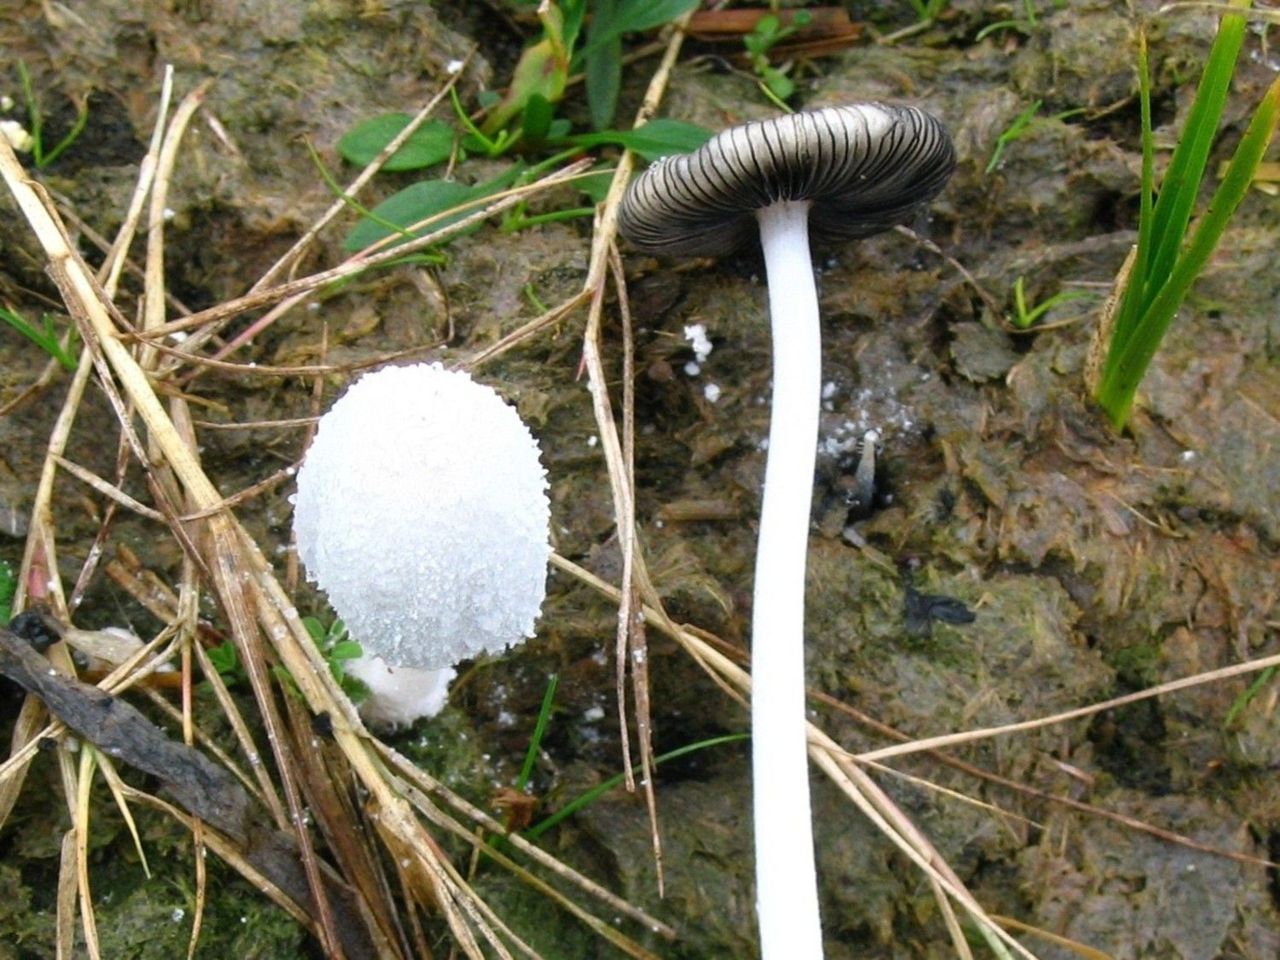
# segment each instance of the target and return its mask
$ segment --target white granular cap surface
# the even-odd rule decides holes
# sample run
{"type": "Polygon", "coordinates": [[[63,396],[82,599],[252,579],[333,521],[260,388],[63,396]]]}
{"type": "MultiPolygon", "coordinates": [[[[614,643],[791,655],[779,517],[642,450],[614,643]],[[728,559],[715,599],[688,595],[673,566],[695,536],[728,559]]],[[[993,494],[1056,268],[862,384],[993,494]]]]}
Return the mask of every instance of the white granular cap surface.
{"type": "Polygon", "coordinates": [[[517,414],[492,390],[438,364],[385,368],[360,378],[324,416],[298,475],[294,525],[298,551],[309,578],[326,592],[334,609],[366,651],[394,665],[436,670],[483,652],[498,652],[532,634],[544,595],[549,554],[547,481],[536,442],[517,414]]]}

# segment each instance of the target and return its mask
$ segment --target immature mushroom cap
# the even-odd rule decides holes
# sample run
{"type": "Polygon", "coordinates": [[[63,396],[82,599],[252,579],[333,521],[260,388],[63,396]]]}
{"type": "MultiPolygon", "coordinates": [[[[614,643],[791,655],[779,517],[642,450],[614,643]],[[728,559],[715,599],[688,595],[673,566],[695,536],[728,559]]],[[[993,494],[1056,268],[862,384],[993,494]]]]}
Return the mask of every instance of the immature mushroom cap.
{"type": "Polygon", "coordinates": [[[955,165],[954,149],[944,126],[932,116],[914,107],[868,102],[795,113],[725,129],[693,153],[664,158],[651,166],[630,185],[620,210],[619,229],[638,249],[673,256],[722,256],[744,245],[758,232],[754,212],[779,201],[811,201],[810,230],[818,241],[849,240],[873,235],[903,221],[942,190],[955,165]]]}
{"type": "Polygon", "coordinates": [[[531,635],[545,594],[549,552],[549,505],[546,474],[536,441],[515,411],[491,389],[441,365],[415,364],[370,372],[351,385],[323,417],[297,477],[294,523],[298,552],[310,579],[327,592],[331,603],[365,653],[381,657],[388,665],[437,670],[484,652],[499,652],[531,635]]]}

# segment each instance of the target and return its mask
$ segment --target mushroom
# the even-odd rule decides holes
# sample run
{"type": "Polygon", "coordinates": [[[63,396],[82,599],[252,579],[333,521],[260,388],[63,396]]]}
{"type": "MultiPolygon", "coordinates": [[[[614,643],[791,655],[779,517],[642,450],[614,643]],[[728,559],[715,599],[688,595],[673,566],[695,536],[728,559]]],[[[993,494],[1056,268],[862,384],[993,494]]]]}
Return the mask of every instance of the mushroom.
{"type": "Polygon", "coordinates": [[[752,635],[752,722],[757,901],[762,957],[801,960],[822,956],[808,780],[803,641],[804,576],[820,404],[821,366],[817,296],[810,257],[809,232],[822,242],[868,237],[907,219],[942,189],[954,167],[954,150],[944,126],[932,116],[912,107],[869,102],[796,113],[725,129],[692,154],[663,158],[631,183],[620,208],[619,229],[639,250],[670,256],[728,254],[749,242],[757,225],[766,266],[773,341],[773,397],[755,574],[752,635]]]}
{"type": "MultiPolygon", "coordinates": [[[[331,604],[365,652],[393,668],[443,671],[468,656],[499,651],[532,634],[546,588],[549,520],[546,473],[540,462],[538,445],[516,413],[493,390],[439,364],[382,368],[359,379],[324,415],[298,475],[294,522],[298,552],[310,578],[328,593],[331,604]]],[[[378,689],[392,682],[375,660],[361,677],[378,689]]],[[[432,681],[447,683],[451,672],[432,681]]]]}

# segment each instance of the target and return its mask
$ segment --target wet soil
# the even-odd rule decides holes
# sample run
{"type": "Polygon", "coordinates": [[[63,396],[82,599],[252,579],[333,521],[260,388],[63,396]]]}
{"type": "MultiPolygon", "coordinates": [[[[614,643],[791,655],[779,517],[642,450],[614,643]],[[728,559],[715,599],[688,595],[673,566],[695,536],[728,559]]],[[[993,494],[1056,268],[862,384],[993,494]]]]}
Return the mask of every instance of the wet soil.
{"type": "MultiPolygon", "coordinates": [[[[914,737],[1046,715],[1280,650],[1280,375],[1280,205],[1273,195],[1250,194],[1157,356],[1129,431],[1117,436],[1086,397],[1084,368],[1102,297],[1135,238],[1139,161],[1132,15],[1127,4],[1072,0],[1041,11],[1037,25],[974,39],[983,25],[1021,15],[1021,4],[953,3],[937,26],[889,47],[869,43],[799,66],[798,105],[906,98],[946,119],[961,159],[951,186],[913,228],[963,264],[1006,313],[1019,277],[1033,303],[1070,288],[1097,294],[1050,311],[1051,329],[1014,334],[955,268],[896,232],[818,254],[826,384],[808,580],[808,678],[812,687],[914,737]],[[880,433],[877,509],[852,524],[842,497],[866,430],[880,433]],[[977,615],[968,625],[906,617],[909,596],[953,597],[977,615]],[[988,172],[999,136],[1036,100],[1042,109],[988,172]]],[[[447,63],[480,46],[462,93],[503,83],[528,28],[492,4],[463,4],[445,14],[419,2],[50,4],[6,0],[0,48],[29,66],[55,140],[87,96],[91,118],[83,139],[41,177],[87,224],[108,237],[118,225],[153,120],[160,65],[175,64],[179,93],[213,77],[203,116],[188,135],[173,191],[168,262],[173,293],[195,309],[244,291],[330,201],[303,141],[335,167],[334,141],[355,121],[386,110],[413,110],[442,85],[447,63]]],[[[1280,684],[1270,681],[1226,722],[1252,678],[1204,685],[1085,719],[962,747],[954,755],[1041,792],[1033,796],[917,755],[896,768],[999,808],[998,812],[887,774],[881,780],[989,909],[1123,958],[1270,958],[1280,953],[1280,883],[1264,867],[1181,846],[1042,798],[1056,794],[1184,835],[1205,846],[1261,858],[1280,856],[1280,684]]],[[[769,394],[769,339],[761,263],[750,256],[679,266],[627,257],[637,356],[637,475],[639,528],[654,579],[672,615],[745,647],[769,394]],[[685,327],[701,323],[714,348],[697,368],[685,327]]],[[[548,812],[620,769],[611,660],[616,609],[581,585],[555,574],[536,641],[464,673],[447,711],[396,741],[461,793],[482,804],[519,769],[549,672],[561,676],[557,705],[532,786],[548,812]]],[[[334,291],[314,310],[287,315],[238,359],[278,364],[313,361],[325,326],[332,360],[343,363],[453,336],[431,356],[463,360],[582,286],[590,228],[580,220],[507,234],[493,227],[451,243],[440,267],[400,267],[334,291]]],[[[739,742],[664,764],[657,776],[668,894],[657,898],[643,801],[616,790],[544,837],[548,849],[676,926],[681,940],[651,945],[664,958],[754,957],[748,752],[739,742]]],[[[478,371],[516,404],[541,441],[551,479],[555,549],[610,579],[619,574],[613,512],[580,359],[581,317],[574,317],[478,371]]],[[[828,957],[934,957],[951,950],[928,885],[824,780],[814,786],[828,957]]],[[[144,812],[144,843],[160,879],[147,882],[106,792],[96,815],[94,867],[106,956],[171,957],[184,947],[190,903],[189,837],[144,812]]],[[[0,960],[53,956],[53,898],[61,829],[56,766],[39,763],[0,841],[0,960]]],[[[655,637],[650,650],[657,752],[747,728],[747,718],[679,650],[655,637]]],[[[66,382],[62,378],[0,420],[0,557],[16,566],[43,449],[66,382]]],[[[294,956],[305,935],[253,891],[210,862],[218,880],[200,955],[294,956]]],[[[674,75],[662,114],[714,127],[774,113],[751,79],[692,44],[674,75]]],[[[1210,13],[1184,10],[1153,20],[1151,44],[1160,144],[1173,143],[1214,27],[1210,13]]],[[[493,870],[476,883],[514,927],[550,958],[614,956],[574,921],[493,870]]],[[[205,468],[225,492],[243,488],[302,455],[299,431],[202,431],[205,468]]],[[[312,401],[309,381],[206,375],[191,388],[215,420],[305,417],[312,401]]],[[[0,299],[28,315],[57,310],[34,247],[3,197],[11,228],[0,233],[0,299]]],[[[1256,33],[1246,47],[1215,157],[1226,157],[1278,63],[1256,33]]],[[[64,478],[56,502],[63,576],[75,580],[103,505],[64,478]]],[[[106,477],[114,472],[113,416],[96,395],[79,418],[69,456],[106,477]]],[[[82,626],[129,622],[145,636],[157,622],[105,579],[80,608],[82,626]]],[[[147,522],[120,517],[112,540],[170,576],[181,554],[147,522]]],[[[288,545],[289,507],[281,489],[240,511],[268,552],[288,545]]],[[[3,402],[39,376],[43,355],[3,328],[3,402]]],[[[838,708],[819,706],[817,718],[850,751],[887,742],[838,708]]],[[[853,5],[884,32],[910,23],[906,5],[853,5]]],[[[637,103],[653,61],[627,69],[621,116],[637,103]]],[[[621,372],[616,327],[605,333],[614,383],[621,372]]],[[[1041,958],[1071,957],[1064,948],[1026,936],[1041,958]]],[[[340,259],[338,235],[312,257],[312,266],[340,259]]],[[[483,179],[489,168],[468,161],[458,175],[483,179]]],[[[402,174],[380,181],[385,194],[412,181],[402,174]]],[[[302,587],[304,613],[324,603],[302,587]]],[[[545,204],[576,205],[568,190],[545,204]]]]}

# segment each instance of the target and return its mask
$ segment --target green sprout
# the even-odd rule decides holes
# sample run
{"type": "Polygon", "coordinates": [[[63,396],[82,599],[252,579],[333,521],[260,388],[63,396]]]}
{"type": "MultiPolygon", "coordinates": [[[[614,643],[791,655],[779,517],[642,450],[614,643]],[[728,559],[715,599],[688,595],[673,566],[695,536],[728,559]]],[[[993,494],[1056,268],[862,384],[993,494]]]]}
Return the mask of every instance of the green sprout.
{"type": "MultiPolygon", "coordinates": [[[[335,619],[327,626],[317,617],[303,617],[301,622],[328,666],[334,680],[353,703],[360,703],[368,697],[369,691],[366,684],[346,672],[346,664],[363,656],[363,649],[359,643],[351,639],[343,620],[335,619]]],[[[229,642],[209,650],[210,660],[218,671],[229,683],[246,677],[234,646],[229,642]]],[[[273,668],[273,674],[287,692],[298,699],[302,699],[302,693],[295,680],[285,667],[277,665],[273,668]]]]}
{"type": "Polygon", "coordinates": [[[33,84],[25,64],[19,61],[17,65],[22,93],[27,109],[32,140],[32,157],[37,169],[42,170],[51,164],[77,140],[86,126],[89,115],[87,102],[78,108],[77,117],[70,130],[52,149],[46,150],[43,137],[44,119],[35,96],[33,84]]]}
{"type": "MultiPolygon", "coordinates": [[[[1008,146],[1026,134],[1032,127],[1043,104],[1043,100],[1037,99],[1014,119],[1005,130],[999,134],[991,156],[984,170],[984,174],[990,174],[998,167],[1008,146]]],[[[1047,117],[1049,121],[1060,121],[1086,112],[1084,107],[1070,109],[1047,117]]]]}
{"type": "Polygon", "coordinates": [[[14,310],[0,306],[0,320],[38,346],[67,371],[72,372],[78,367],[78,360],[73,353],[76,336],[74,327],[69,328],[64,338],[59,336],[54,326],[52,317],[47,314],[42,315],[39,326],[28,321],[14,310]]]}
{"type": "Polygon", "coordinates": [[[248,682],[247,674],[242,665],[236,648],[233,642],[229,640],[207,650],[209,662],[228,687],[248,682]]]}
{"type": "MultiPolygon", "coordinates": [[[[331,675],[349,699],[357,703],[367,698],[369,692],[365,683],[346,673],[346,664],[361,657],[364,653],[361,645],[350,637],[348,630],[341,619],[335,619],[327,627],[317,617],[303,617],[301,621],[329,666],[331,675]]],[[[290,677],[289,684],[294,683],[290,677]]]]}
{"type": "Polygon", "coordinates": [[[1111,322],[1110,339],[1094,397],[1117,429],[1125,427],[1138,387],[1168,327],[1216,247],[1233,212],[1247,192],[1280,119],[1280,78],[1273,82],[1254,111],[1223,178],[1188,240],[1188,230],[1246,30],[1246,17],[1235,11],[1249,8],[1249,0],[1229,0],[1233,10],[1222,17],[1183,132],[1175,148],[1156,198],[1150,80],[1145,39],[1140,35],[1138,57],[1143,152],[1138,239],[1129,274],[1111,322]]]}
{"type": "Polygon", "coordinates": [[[515,789],[520,792],[525,792],[528,787],[536,760],[541,748],[541,744],[551,717],[558,680],[558,674],[551,674],[544,695],[521,769],[515,784],[515,789]]]}
{"type": "Polygon", "coordinates": [[[795,91],[795,82],[788,74],[789,66],[775,67],[770,60],[770,51],[779,43],[810,22],[812,16],[806,11],[800,10],[793,13],[789,22],[784,25],[782,20],[777,14],[771,13],[760,18],[749,33],[742,37],[754,74],[758,77],[762,91],[774,103],[784,109],[789,109],[785,102],[795,91]]]}
{"type": "Polygon", "coordinates": [[[567,133],[568,125],[554,119],[554,107],[563,97],[571,75],[583,73],[592,126],[599,131],[610,126],[614,119],[621,85],[623,35],[651,30],[673,21],[698,5],[698,0],[542,0],[536,11],[543,28],[540,38],[524,50],[515,68],[505,94],[485,104],[489,111],[483,123],[463,145],[496,156],[522,140],[538,142],[545,133],[557,134],[556,123],[564,124],[558,134],[567,133]],[[521,120],[518,131],[509,129],[517,117],[521,120]],[[579,45],[585,28],[585,43],[579,45]]]}
{"type": "Polygon", "coordinates": [[[1228,711],[1223,723],[1224,729],[1229,729],[1238,717],[1245,709],[1280,672],[1276,667],[1272,666],[1263,670],[1255,677],[1246,690],[1236,697],[1228,711]]]}
{"type": "Polygon", "coordinates": [[[975,35],[975,41],[979,42],[992,33],[1010,28],[1029,37],[1038,25],[1038,18],[1033,0],[1022,0],[1023,10],[1023,18],[1013,18],[997,21],[986,26],[975,35]]]}
{"type": "Polygon", "coordinates": [[[1024,276],[1019,276],[1015,281],[1012,288],[1015,312],[1010,322],[1019,330],[1027,330],[1052,309],[1068,302],[1093,297],[1088,291],[1061,291],[1034,305],[1028,303],[1024,287],[1024,276]]]}
{"type": "Polygon", "coordinates": [[[917,17],[919,23],[928,24],[933,22],[947,6],[948,0],[909,0],[911,6],[917,17]]]}
{"type": "MultiPolygon", "coordinates": [[[[528,828],[521,834],[527,839],[534,839],[575,813],[593,803],[609,792],[622,784],[625,778],[624,774],[620,773],[589,789],[566,804],[554,813],[528,828]]],[[[683,756],[721,745],[747,740],[751,736],[746,733],[739,733],[719,736],[691,743],[655,757],[654,762],[656,766],[683,756]]]]}

